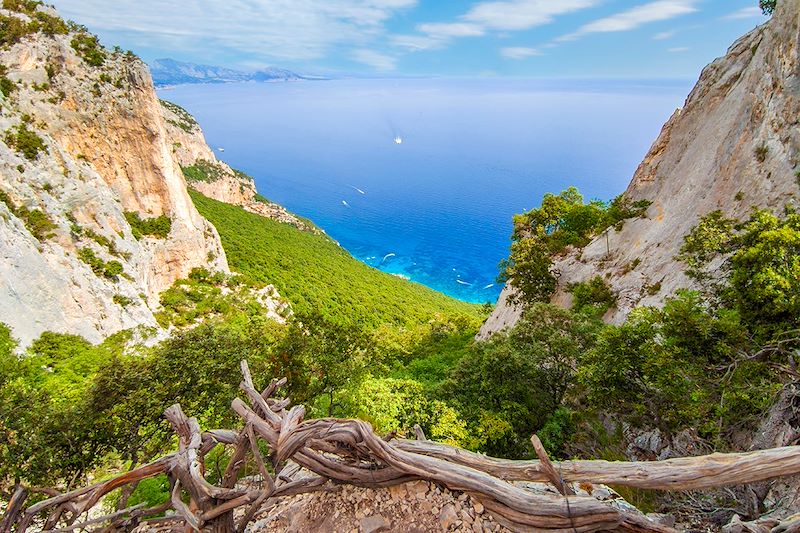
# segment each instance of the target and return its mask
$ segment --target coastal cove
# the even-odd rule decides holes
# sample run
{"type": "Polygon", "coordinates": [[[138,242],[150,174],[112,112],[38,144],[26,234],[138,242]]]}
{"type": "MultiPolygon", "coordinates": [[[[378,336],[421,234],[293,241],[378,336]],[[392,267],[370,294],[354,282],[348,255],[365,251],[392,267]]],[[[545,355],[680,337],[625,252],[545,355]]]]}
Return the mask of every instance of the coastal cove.
{"type": "Polygon", "coordinates": [[[283,83],[239,83],[177,86],[159,91],[160,97],[183,106],[197,118],[217,156],[254,177],[260,194],[317,223],[356,258],[383,271],[405,277],[462,300],[476,303],[495,302],[501,287],[496,281],[498,262],[508,254],[512,215],[532,207],[544,193],[576,184],[587,197],[609,199],[623,191],[640,160],[658,134],[661,124],[683,103],[690,81],[503,80],[489,79],[353,79],[283,83]]]}

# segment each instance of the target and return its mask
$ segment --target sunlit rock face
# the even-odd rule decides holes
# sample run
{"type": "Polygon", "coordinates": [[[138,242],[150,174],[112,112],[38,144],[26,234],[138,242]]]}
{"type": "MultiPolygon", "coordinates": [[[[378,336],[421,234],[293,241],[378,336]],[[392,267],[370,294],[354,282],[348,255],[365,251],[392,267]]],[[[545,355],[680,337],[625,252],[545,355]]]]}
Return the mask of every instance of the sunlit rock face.
{"type": "Polygon", "coordinates": [[[108,51],[102,65],[92,65],[72,47],[74,34],[49,36],[40,33],[27,36],[7,50],[0,51],[0,63],[6,67],[6,78],[16,83],[16,89],[1,98],[0,131],[7,133],[26,121],[26,128],[42,139],[46,150],[29,159],[9,142],[0,142],[0,188],[9,200],[0,204],[0,321],[11,325],[15,336],[25,344],[45,330],[76,333],[96,342],[117,331],[137,326],[157,327],[152,311],[157,307],[159,293],[197,266],[227,272],[227,262],[215,229],[199,215],[190,200],[166,122],[146,66],[133,55],[108,51]],[[146,220],[161,216],[169,217],[169,232],[164,237],[144,235],[136,239],[124,213],[133,213],[146,220]],[[18,210],[22,207],[43,212],[54,226],[37,239],[18,210]],[[121,265],[122,274],[102,268],[115,261],[121,265]],[[97,260],[92,267],[81,249],[89,249],[97,260]]]}

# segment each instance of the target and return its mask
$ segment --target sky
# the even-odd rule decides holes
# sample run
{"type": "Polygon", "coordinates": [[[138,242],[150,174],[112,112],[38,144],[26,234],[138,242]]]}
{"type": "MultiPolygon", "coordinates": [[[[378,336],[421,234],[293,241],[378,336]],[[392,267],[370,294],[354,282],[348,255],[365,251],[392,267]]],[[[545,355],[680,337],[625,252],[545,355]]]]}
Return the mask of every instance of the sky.
{"type": "Polygon", "coordinates": [[[757,7],[757,0],[256,0],[117,0],[110,8],[108,0],[51,0],[64,16],[83,24],[101,37],[103,44],[131,49],[147,61],[163,58],[249,70],[272,66],[287,68],[303,73],[378,76],[503,76],[549,78],[586,78],[695,79],[704,65],[723,54],[732,41],[766,20],[757,7]]]}

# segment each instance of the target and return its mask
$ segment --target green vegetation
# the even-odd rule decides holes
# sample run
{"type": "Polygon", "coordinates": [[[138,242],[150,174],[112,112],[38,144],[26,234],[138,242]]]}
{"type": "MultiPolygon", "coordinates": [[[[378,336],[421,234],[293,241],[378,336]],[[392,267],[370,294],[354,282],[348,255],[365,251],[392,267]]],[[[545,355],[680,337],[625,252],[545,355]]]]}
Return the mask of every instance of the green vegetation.
{"type": "Polygon", "coordinates": [[[17,84],[13,81],[6,77],[7,69],[4,65],[0,65],[0,92],[6,97],[10,96],[13,92],[17,90],[18,88],[17,84]]]}
{"type": "Polygon", "coordinates": [[[75,35],[71,41],[71,46],[86,63],[95,67],[99,67],[104,64],[106,57],[106,53],[96,36],[90,34],[85,32],[80,32],[75,35]]]}
{"type": "MultiPolygon", "coordinates": [[[[156,317],[163,327],[171,326],[184,327],[212,317],[227,319],[238,314],[258,314],[262,312],[261,306],[256,300],[253,289],[261,289],[250,284],[239,276],[231,276],[218,272],[213,274],[204,268],[195,268],[190,273],[188,279],[178,281],[169,289],[161,294],[160,301],[162,308],[156,317]]],[[[287,308],[283,315],[290,314],[287,308]]]]}
{"type": "Polygon", "coordinates": [[[58,34],[66,34],[70,31],[68,25],[62,19],[37,10],[44,3],[37,1],[15,0],[3,0],[3,9],[27,15],[31,20],[27,23],[19,17],[12,15],[0,15],[0,47],[7,47],[17,43],[26,36],[40,32],[50,36],[58,34]]]}
{"type": "Polygon", "coordinates": [[[125,307],[133,303],[133,300],[130,298],[120,294],[116,294],[112,297],[112,301],[117,304],[123,307],[125,307]]]}
{"type": "Polygon", "coordinates": [[[224,177],[227,173],[221,165],[205,160],[198,160],[195,165],[181,168],[187,182],[214,182],[224,177]]]}
{"type": "Polygon", "coordinates": [[[777,0],[759,0],[759,5],[765,15],[772,15],[776,7],[777,0]]]}
{"type": "MultiPolygon", "coordinates": [[[[272,376],[288,376],[287,394],[307,406],[309,416],[360,417],[380,431],[408,435],[416,423],[433,439],[506,458],[534,457],[528,438],[536,432],[553,456],[622,459],[630,432],[658,428],[666,439],[688,428],[717,450],[730,450],[743,435],[754,430],[784,384],[793,380],[792,353],[800,347],[800,215],[788,210],[782,217],[757,210],[743,223],[712,212],[686,238],[681,257],[704,288],[702,292],[678,291],[660,308],[639,308],[621,325],[605,325],[599,318],[616,300],[605,279],[599,277],[571,286],[574,305],[570,311],[530,300],[517,326],[482,343],[471,342],[482,316],[479,307],[458,302],[360,264],[325,236],[305,232],[190,192],[199,211],[217,226],[231,266],[242,274],[234,277],[198,268],[162,295],[161,324],[176,326],[172,337],[150,348],[128,346],[129,333],[116,336],[96,347],[76,336],[46,333],[21,355],[9,330],[0,324],[0,492],[6,494],[16,480],[39,485],[75,485],[100,468],[124,469],[147,462],[174,446],[174,438],[163,418],[163,410],[177,401],[206,428],[238,424],[230,406],[240,380],[238,361],[247,359],[259,387],[272,376]],[[294,314],[283,325],[267,318],[254,293],[269,281],[294,305],[294,314]],[[715,277],[708,266],[722,263],[715,277]]],[[[520,227],[520,240],[534,240],[548,260],[568,246],[585,244],[597,232],[641,212],[647,206],[624,207],[621,202],[585,204],[573,189],[542,203],[552,216],[535,209],[520,227]]],[[[169,484],[160,478],[139,487],[130,502],[158,503],[168,496],[169,484]]],[[[87,248],[79,250],[98,275],[107,275],[108,265],[87,248]]],[[[650,510],[656,505],[651,493],[631,491],[625,494],[650,510]]],[[[113,299],[119,306],[131,305],[130,299],[118,294],[113,299]]],[[[214,458],[223,466],[229,458],[222,452],[214,458]]],[[[72,232],[87,233],[74,223],[72,232]]]]}
{"type": "Polygon", "coordinates": [[[318,313],[327,319],[339,323],[361,324],[365,328],[375,328],[387,323],[398,325],[412,325],[426,322],[439,314],[465,314],[471,317],[480,317],[480,307],[457,301],[420,285],[405,281],[367,266],[356,260],[327,237],[297,230],[293,226],[281,223],[247,212],[240,208],[210,199],[190,189],[190,194],[200,213],[218,229],[230,266],[255,281],[274,284],[281,295],[289,300],[298,314],[318,313]]]}
{"type": "Polygon", "coordinates": [[[769,148],[766,144],[762,144],[755,148],[754,152],[756,159],[759,163],[763,163],[766,159],[769,152],[769,148]]]}
{"type": "Polygon", "coordinates": [[[39,209],[29,209],[24,205],[17,207],[5,191],[0,190],[0,201],[8,208],[11,213],[22,221],[30,233],[38,240],[45,240],[54,236],[54,231],[58,227],[52,221],[47,214],[39,209]]]}
{"type": "Polygon", "coordinates": [[[188,133],[192,133],[199,126],[194,117],[190,113],[180,106],[171,102],[164,100],[159,100],[161,105],[173,113],[178,117],[178,121],[172,120],[168,120],[169,123],[178,127],[188,133]]]}
{"type": "Polygon", "coordinates": [[[145,236],[151,236],[162,239],[166,239],[171,230],[171,219],[166,215],[161,215],[157,217],[147,218],[141,218],[139,214],[134,212],[125,212],[124,215],[131,228],[133,236],[138,240],[145,236]]]}
{"type": "Polygon", "coordinates": [[[501,263],[499,281],[512,283],[519,292],[520,297],[524,302],[547,301],[555,288],[556,280],[550,269],[554,257],[562,253],[570,246],[583,247],[595,236],[613,226],[619,228],[625,219],[643,216],[650,205],[648,201],[629,202],[621,195],[609,203],[593,200],[585,204],[582,196],[576,188],[572,187],[556,195],[546,193],[539,208],[514,217],[514,227],[510,257],[501,263]]]}
{"type": "Polygon", "coordinates": [[[4,138],[5,143],[24,156],[27,160],[35,160],[40,152],[48,153],[48,148],[44,142],[44,140],[33,131],[28,129],[27,124],[21,123],[11,130],[7,131],[4,138]]]}
{"type": "Polygon", "coordinates": [[[89,266],[97,276],[102,276],[109,279],[116,280],[124,271],[122,264],[116,260],[106,261],[96,255],[92,249],[88,247],[83,247],[78,250],[78,258],[89,266]]]}
{"type": "Polygon", "coordinates": [[[765,210],[755,210],[746,222],[726,218],[717,210],[703,218],[685,240],[681,257],[688,265],[688,273],[703,284],[713,305],[734,309],[750,326],[758,342],[768,342],[781,333],[800,327],[800,220],[800,215],[790,209],[782,219],[765,210]],[[724,258],[722,265],[709,270],[710,263],[717,258],[724,258]]]}
{"type": "Polygon", "coordinates": [[[616,296],[611,289],[606,280],[599,276],[585,282],[574,284],[569,287],[569,291],[573,296],[572,309],[588,314],[594,314],[601,316],[612,307],[616,304],[616,296]]]}

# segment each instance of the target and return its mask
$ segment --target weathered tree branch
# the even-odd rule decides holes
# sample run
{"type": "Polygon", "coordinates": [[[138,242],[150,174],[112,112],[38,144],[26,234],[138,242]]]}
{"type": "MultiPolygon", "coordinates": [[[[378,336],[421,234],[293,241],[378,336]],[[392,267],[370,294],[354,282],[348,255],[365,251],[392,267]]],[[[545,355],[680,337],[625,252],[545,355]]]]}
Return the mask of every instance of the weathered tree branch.
{"type": "MultiPolygon", "coordinates": [[[[515,531],[544,531],[581,533],[605,530],[666,533],[674,530],[655,524],[642,516],[624,512],[589,497],[574,495],[568,482],[605,483],[660,490],[691,490],[754,482],[800,473],[800,447],[794,446],[741,454],[720,454],[655,462],[566,461],[552,464],[536,435],[532,439],[539,461],[512,461],[492,458],[425,440],[422,430],[416,431],[418,440],[388,439],[376,435],[368,423],[356,420],[326,419],[304,420],[305,410],[301,405],[289,408],[289,401],[271,398],[287,380],[273,380],[261,394],[255,388],[247,363],[242,361],[242,389],[250,405],[237,398],[231,404],[245,424],[240,431],[220,430],[201,432],[197,420],[186,416],[178,404],[171,407],[164,413],[179,438],[178,451],[112,479],[53,497],[22,510],[28,492],[20,487],[15,491],[0,525],[0,533],[9,533],[14,525],[22,533],[36,520],[46,521],[52,531],[69,531],[108,520],[110,529],[117,524],[180,522],[193,531],[221,532],[243,531],[269,499],[312,491],[334,490],[343,483],[378,488],[414,480],[428,480],[465,493],[480,501],[498,521],[515,531]],[[170,502],[153,509],[132,508],[75,524],[78,519],[110,492],[165,473],[172,483],[170,502]],[[205,455],[219,444],[232,446],[232,456],[219,487],[208,482],[203,475],[205,455]],[[534,494],[508,482],[516,480],[550,482],[561,492],[562,496],[534,494]],[[261,486],[236,487],[242,467],[252,460],[264,482],[261,486]],[[297,479],[286,472],[296,467],[280,468],[289,461],[315,474],[297,479]],[[176,512],[175,517],[141,520],[170,508],[176,512]],[[269,447],[270,469],[259,447],[260,440],[269,447]],[[245,507],[244,515],[235,524],[233,510],[245,507]],[[188,506],[183,500],[184,490],[190,498],[188,506]]],[[[793,522],[780,531],[793,531],[793,522]]]]}

